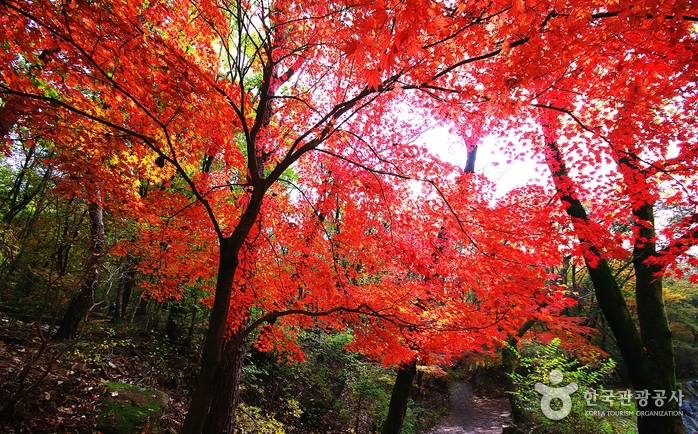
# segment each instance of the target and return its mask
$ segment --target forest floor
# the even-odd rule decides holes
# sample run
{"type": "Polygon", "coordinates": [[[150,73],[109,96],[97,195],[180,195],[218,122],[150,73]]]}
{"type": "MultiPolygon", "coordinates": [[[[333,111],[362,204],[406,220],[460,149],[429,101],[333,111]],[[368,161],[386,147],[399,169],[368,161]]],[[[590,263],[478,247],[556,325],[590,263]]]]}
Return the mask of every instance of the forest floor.
{"type": "MultiPolygon", "coordinates": [[[[23,398],[9,414],[0,415],[0,433],[64,434],[94,433],[98,405],[105,390],[104,381],[117,381],[157,388],[168,394],[170,402],[160,424],[161,432],[177,432],[181,426],[189,400],[186,390],[193,381],[193,376],[182,374],[196,371],[195,357],[177,354],[162,340],[154,336],[133,338],[127,333],[116,334],[107,332],[111,327],[105,315],[94,315],[89,329],[78,344],[73,347],[53,363],[51,370],[41,382],[23,398]]],[[[0,314],[0,404],[6,402],[18,389],[18,372],[29,363],[26,386],[30,386],[39,380],[52,359],[50,355],[65,343],[49,343],[43,356],[31,363],[41,345],[37,331],[32,323],[19,321],[0,314]]]]}
{"type": "Polygon", "coordinates": [[[428,434],[502,434],[502,426],[511,422],[511,410],[508,398],[481,398],[474,395],[470,383],[463,381],[450,384],[450,391],[451,409],[448,416],[428,432],[428,434]]]}
{"type": "MultiPolygon", "coordinates": [[[[42,343],[37,330],[31,322],[24,322],[0,314],[0,404],[9,399],[18,389],[18,372],[29,363],[25,385],[30,386],[42,377],[48,364],[52,364],[50,373],[16,405],[10,413],[0,416],[0,433],[67,434],[94,432],[97,410],[105,389],[103,381],[117,381],[155,388],[169,394],[170,402],[159,427],[163,433],[179,432],[190,398],[187,393],[195,381],[197,348],[174,347],[156,334],[138,335],[135,331],[121,328],[113,329],[106,315],[94,315],[86,332],[80,342],[55,361],[49,356],[65,343],[49,343],[43,356],[31,363],[42,343]]],[[[505,398],[480,398],[474,393],[470,381],[455,381],[449,386],[450,414],[427,434],[498,434],[502,432],[502,425],[509,421],[509,401],[505,398]]]]}

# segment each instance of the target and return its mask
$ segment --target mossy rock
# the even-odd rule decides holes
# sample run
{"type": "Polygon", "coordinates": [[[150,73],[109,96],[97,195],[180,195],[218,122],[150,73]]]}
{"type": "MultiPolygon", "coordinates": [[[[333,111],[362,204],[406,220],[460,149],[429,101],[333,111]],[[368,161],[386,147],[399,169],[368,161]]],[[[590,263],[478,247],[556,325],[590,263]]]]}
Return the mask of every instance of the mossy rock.
{"type": "Polygon", "coordinates": [[[156,427],[169,401],[167,394],[157,390],[142,388],[133,384],[105,382],[106,391],[101,400],[96,429],[106,434],[141,434],[145,432],[157,432],[156,427]]]}

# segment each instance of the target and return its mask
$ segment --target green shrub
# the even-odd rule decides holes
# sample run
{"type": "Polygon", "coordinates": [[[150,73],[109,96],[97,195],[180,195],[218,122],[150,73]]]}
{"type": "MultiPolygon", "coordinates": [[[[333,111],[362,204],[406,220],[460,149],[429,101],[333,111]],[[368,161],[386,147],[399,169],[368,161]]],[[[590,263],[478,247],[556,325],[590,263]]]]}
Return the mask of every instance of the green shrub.
{"type": "MultiPolygon", "coordinates": [[[[572,358],[561,349],[559,339],[553,339],[548,345],[535,345],[525,348],[520,355],[520,370],[510,375],[516,390],[511,392],[514,396],[513,400],[525,416],[526,429],[536,433],[576,434],[629,433],[636,432],[633,417],[609,416],[600,416],[587,413],[591,410],[599,412],[612,410],[633,412],[635,407],[631,399],[628,406],[621,406],[621,402],[615,398],[604,401],[600,399],[594,400],[590,399],[593,393],[603,394],[602,390],[608,390],[605,383],[616,366],[612,359],[601,360],[595,365],[582,364],[572,358]],[[571,412],[560,420],[552,420],[544,415],[541,409],[542,395],[536,389],[537,382],[552,387],[562,387],[574,382],[578,386],[577,390],[569,394],[572,403],[571,412]],[[551,381],[551,373],[556,370],[562,372],[562,381],[551,381]]],[[[560,399],[552,399],[551,410],[559,410],[563,407],[560,399]]]]}
{"type": "Polygon", "coordinates": [[[290,433],[292,426],[304,431],[309,429],[313,432],[342,431],[368,432],[380,426],[387,410],[394,378],[393,372],[367,360],[359,354],[348,352],[345,347],[353,337],[347,333],[327,334],[322,330],[307,330],[301,333],[299,344],[305,354],[305,363],[281,363],[276,352],[261,353],[252,347],[248,353],[243,370],[243,387],[240,398],[250,408],[256,407],[269,414],[273,414],[276,420],[284,424],[290,433]],[[300,417],[291,417],[278,411],[289,400],[294,400],[299,404],[300,417]]]}

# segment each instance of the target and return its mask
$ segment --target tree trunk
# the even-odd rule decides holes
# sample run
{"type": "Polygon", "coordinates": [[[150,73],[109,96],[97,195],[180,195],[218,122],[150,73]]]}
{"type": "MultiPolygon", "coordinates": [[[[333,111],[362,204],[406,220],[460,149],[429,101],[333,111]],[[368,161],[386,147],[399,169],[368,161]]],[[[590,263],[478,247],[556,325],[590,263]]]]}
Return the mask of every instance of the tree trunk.
{"type": "Polygon", "coordinates": [[[468,150],[467,153],[466,163],[464,168],[464,172],[467,173],[474,173],[478,147],[474,146],[473,148],[468,150]]]}
{"type": "Polygon", "coordinates": [[[211,312],[202,354],[200,373],[195,392],[182,430],[182,434],[200,434],[208,417],[212,402],[218,389],[217,384],[221,381],[223,376],[218,368],[222,360],[222,348],[234,278],[238,263],[238,250],[234,252],[230,237],[221,241],[220,252],[220,258],[214,302],[211,312]]]}
{"type": "Polygon", "coordinates": [[[129,321],[132,325],[134,322],[135,318],[139,313],[143,306],[146,304],[143,300],[143,296],[144,296],[146,291],[144,289],[138,296],[132,304],[131,311],[129,315],[129,321]]]}
{"type": "Polygon", "coordinates": [[[205,425],[203,432],[214,434],[225,434],[232,433],[235,425],[235,412],[239,399],[239,387],[243,364],[246,352],[246,339],[238,344],[233,344],[236,340],[234,336],[232,339],[225,342],[223,346],[223,358],[220,368],[221,375],[216,383],[213,401],[205,425]]]}
{"type": "Polygon", "coordinates": [[[416,375],[416,359],[413,359],[410,363],[400,366],[397,375],[391,396],[389,407],[388,414],[382,428],[381,434],[400,434],[401,430],[403,424],[414,379],[416,375]]]}
{"type": "MultiPolygon", "coordinates": [[[[668,396],[677,390],[673,341],[663,297],[662,266],[648,264],[647,259],[656,255],[654,224],[653,205],[646,204],[633,211],[636,228],[636,236],[633,252],[633,262],[636,284],[635,288],[638,320],[639,321],[641,338],[653,375],[650,390],[664,390],[668,396]]],[[[684,433],[684,428],[681,416],[671,418],[660,418],[638,417],[638,428],[640,433],[651,432],[684,433]]],[[[648,410],[680,411],[677,401],[671,401],[662,406],[654,406],[648,410]]]]}
{"type": "Polygon", "coordinates": [[[115,306],[116,304],[114,315],[113,322],[118,324],[122,323],[125,316],[126,309],[128,305],[129,300],[132,289],[135,284],[135,273],[136,275],[135,261],[131,255],[127,256],[125,267],[119,279],[119,282],[117,294],[115,301],[115,306]]]}
{"type": "Polygon", "coordinates": [[[200,373],[195,392],[181,434],[201,434],[217,390],[216,384],[223,380],[224,372],[218,368],[222,361],[223,346],[235,274],[238,268],[240,252],[246,238],[257,219],[264,194],[264,188],[257,186],[254,190],[248,206],[232,234],[228,237],[220,239],[220,258],[214,300],[209,319],[209,323],[202,353],[200,373]]]}
{"type": "Polygon", "coordinates": [[[106,247],[103,217],[101,204],[96,201],[90,203],[88,207],[88,212],[90,223],[92,245],[85,266],[85,272],[83,281],[79,292],[72,300],[62,320],[54,339],[70,339],[76,336],[81,322],[93,306],[95,292],[99,282],[102,266],[104,262],[106,247]]]}
{"type": "MultiPolygon", "coordinates": [[[[507,346],[502,347],[502,366],[506,374],[512,374],[514,373],[518,365],[516,350],[517,343],[529,329],[535,324],[535,320],[527,320],[519,329],[516,334],[509,337],[507,341],[507,346]]],[[[524,421],[524,411],[519,404],[515,397],[512,393],[508,393],[508,396],[512,410],[512,418],[515,423],[519,423],[524,421]]],[[[507,375],[507,385],[509,392],[513,392],[515,388],[514,383],[510,376],[507,375]]]]}
{"type": "Polygon", "coordinates": [[[535,320],[527,320],[518,330],[516,335],[510,335],[507,341],[508,346],[505,346],[502,350],[502,366],[506,373],[513,373],[517,367],[516,350],[518,342],[531,327],[535,324],[535,320]]]}
{"type": "Polygon", "coordinates": [[[183,334],[182,322],[184,318],[184,310],[179,301],[174,300],[170,301],[169,312],[164,332],[170,342],[173,344],[179,343],[183,334]]]}
{"type": "MultiPolygon", "coordinates": [[[[611,269],[592,240],[588,239],[582,231],[578,231],[579,241],[587,247],[584,259],[595,290],[598,303],[615,338],[630,375],[635,392],[646,391],[653,396],[655,390],[663,390],[668,398],[676,388],[676,382],[672,338],[664,305],[661,279],[658,275],[659,270],[647,264],[646,259],[655,253],[654,240],[652,205],[645,204],[633,211],[636,222],[636,235],[633,258],[636,276],[636,294],[640,334],[637,328],[611,269]]],[[[586,211],[577,196],[558,147],[555,141],[548,141],[548,163],[554,183],[569,216],[573,219],[575,226],[588,224],[589,220],[586,211]]],[[[680,416],[644,416],[638,416],[638,434],[683,434],[685,430],[680,416]]],[[[638,410],[647,411],[679,411],[678,403],[674,401],[665,401],[663,406],[657,406],[654,399],[649,398],[645,407],[637,403],[638,410]]]]}

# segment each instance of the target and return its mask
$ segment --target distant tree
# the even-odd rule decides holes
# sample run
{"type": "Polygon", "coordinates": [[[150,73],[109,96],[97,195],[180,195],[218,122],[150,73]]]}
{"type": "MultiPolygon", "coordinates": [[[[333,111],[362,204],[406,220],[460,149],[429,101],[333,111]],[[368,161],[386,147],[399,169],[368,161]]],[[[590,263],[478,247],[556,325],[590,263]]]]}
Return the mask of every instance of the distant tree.
{"type": "Polygon", "coordinates": [[[77,334],[82,321],[95,305],[95,295],[100,279],[107,249],[106,243],[102,205],[98,202],[101,198],[98,193],[93,202],[88,205],[91,244],[84,266],[84,274],[78,291],[70,302],[65,313],[55,336],[56,339],[73,339],[77,334]]]}

